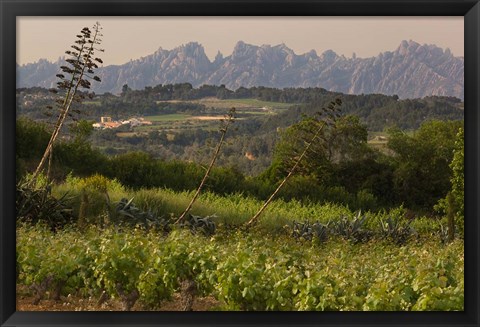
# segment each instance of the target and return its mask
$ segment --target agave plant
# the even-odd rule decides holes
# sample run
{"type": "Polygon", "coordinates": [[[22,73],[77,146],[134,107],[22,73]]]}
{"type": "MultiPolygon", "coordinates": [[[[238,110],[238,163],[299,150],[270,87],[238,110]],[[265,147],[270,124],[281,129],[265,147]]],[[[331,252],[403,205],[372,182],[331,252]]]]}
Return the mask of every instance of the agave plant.
{"type": "Polygon", "coordinates": [[[403,220],[403,221],[398,217],[394,218],[390,216],[389,217],[380,221],[381,225],[381,230],[382,238],[388,239],[400,245],[405,244],[407,240],[416,234],[416,232],[410,225],[412,220],[407,221],[403,220]]]}
{"type": "Polygon", "coordinates": [[[51,185],[39,186],[33,184],[28,180],[22,180],[17,183],[16,192],[16,203],[17,221],[22,222],[27,222],[31,223],[44,222],[53,230],[60,228],[74,221],[73,212],[72,208],[68,204],[69,198],[67,194],[65,194],[58,199],[51,195],[51,185]]]}
{"type": "Polygon", "coordinates": [[[339,219],[332,222],[332,230],[333,234],[352,240],[356,243],[361,242],[367,241],[372,237],[373,233],[365,228],[364,230],[364,225],[368,216],[362,216],[361,211],[359,211],[358,214],[351,219],[347,216],[343,216],[339,219]]]}
{"type": "Polygon", "coordinates": [[[319,222],[316,222],[312,224],[308,221],[304,223],[293,221],[293,230],[292,234],[294,238],[300,239],[302,238],[307,240],[311,240],[314,238],[321,242],[325,242],[328,238],[328,224],[326,225],[319,222]]]}
{"type": "Polygon", "coordinates": [[[197,216],[188,213],[184,222],[180,224],[181,227],[188,228],[194,233],[199,232],[206,236],[210,236],[214,234],[216,229],[215,222],[211,219],[215,217],[214,215],[205,217],[197,216]]]}
{"type": "Polygon", "coordinates": [[[159,229],[164,231],[169,230],[171,225],[173,222],[170,218],[158,217],[151,211],[146,212],[136,207],[133,203],[133,198],[129,200],[123,197],[117,204],[115,209],[115,213],[113,219],[112,219],[115,224],[124,224],[132,226],[142,226],[148,229],[153,228],[159,229]]]}

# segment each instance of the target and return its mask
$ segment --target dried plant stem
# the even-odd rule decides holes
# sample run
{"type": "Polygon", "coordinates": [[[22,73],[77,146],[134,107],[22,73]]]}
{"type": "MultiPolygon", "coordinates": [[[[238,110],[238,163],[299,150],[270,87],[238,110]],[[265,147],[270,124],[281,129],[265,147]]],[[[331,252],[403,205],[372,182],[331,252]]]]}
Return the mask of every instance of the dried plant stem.
{"type": "Polygon", "coordinates": [[[235,111],[235,108],[232,108],[230,112],[227,116],[225,120],[225,124],[221,131],[221,137],[215,151],[211,161],[204,176],[195,193],[188,206],[176,221],[175,224],[177,224],[183,221],[197,199],[205,183],[208,178],[211,171],[219,155],[222,146],[224,142],[225,136],[228,130],[229,125],[235,121],[233,115],[235,111]]]}
{"type": "Polygon", "coordinates": [[[262,213],[275,197],[294,173],[296,169],[307,153],[312,144],[313,144],[320,135],[321,132],[326,124],[324,121],[323,124],[319,127],[314,135],[301,154],[296,161],[293,167],[292,167],[287,175],[278,186],[276,189],[266,201],[256,214],[247,222],[246,226],[251,226],[254,222],[258,220],[258,219],[262,213]]]}

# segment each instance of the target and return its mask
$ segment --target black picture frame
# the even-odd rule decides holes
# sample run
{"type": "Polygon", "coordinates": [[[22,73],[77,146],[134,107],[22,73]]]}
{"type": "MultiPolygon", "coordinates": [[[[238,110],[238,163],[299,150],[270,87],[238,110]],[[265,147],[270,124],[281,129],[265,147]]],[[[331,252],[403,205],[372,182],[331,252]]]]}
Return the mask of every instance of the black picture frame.
{"type": "Polygon", "coordinates": [[[1,144],[0,167],[1,196],[0,201],[0,249],[1,253],[0,290],[0,326],[210,326],[298,326],[355,326],[388,325],[437,326],[444,325],[479,326],[480,321],[479,284],[479,257],[480,241],[478,193],[480,181],[478,172],[480,128],[479,110],[480,84],[479,75],[480,41],[480,4],[478,0],[395,0],[391,1],[377,0],[258,0],[152,0],[84,1],[30,0],[24,1],[0,0],[1,24],[0,140],[1,144]],[[193,312],[189,313],[173,312],[16,312],[15,305],[15,107],[16,16],[141,16],[151,16],[386,16],[464,16],[465,28],[465,210],[465,312],[420,312],[416,313],[390,312],[193,312]]]}

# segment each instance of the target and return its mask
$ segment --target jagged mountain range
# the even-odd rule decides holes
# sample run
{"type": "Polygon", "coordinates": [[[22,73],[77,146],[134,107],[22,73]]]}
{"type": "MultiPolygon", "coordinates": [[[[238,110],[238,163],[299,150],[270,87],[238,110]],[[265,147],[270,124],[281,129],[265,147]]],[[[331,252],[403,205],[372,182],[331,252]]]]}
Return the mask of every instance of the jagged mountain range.
{"type": "MultiPolygon", "coordinates": [[[[110,65],[99,68],[96,73],[102,79],[102,83],[94,83],[94,91],[98,93],[119,93],[125,83],[132,89],[142,89],[146,86],[162,84],[189,82],[195,87],[205,84],[222,85],[234,90],[240,87],[262,86],[279,88],[292,87],[320,87],[328,90],[350,94],[361,94],[380,93],[390,95],[396,94],[401,98],[419,98],[432,95],[453,96],[464,99],[464,57],[454,57],[449,49],[443,49],[433,45],[422,44],[412,41],[402,41],[396,50],[381,53],[377,56],[368,58],[346,58],[329,49],[319,56],[314,50],[298,55],[284,44],[255,46],[239,41],[230,56],[225,57],[219,52],[213,61],[209,60],[202,45],[196,42],[191,42],[171,50],[159,49],[153,54],[119,65],[110,65]]],[[[53,63],[43,59],[35,63],[17,66],[17,87],[26,87],[39,86],[49,88],[55,86],[56,80],[55,74],[59,73],[59,66],[63,64],[61,59],[53,63]]]]}

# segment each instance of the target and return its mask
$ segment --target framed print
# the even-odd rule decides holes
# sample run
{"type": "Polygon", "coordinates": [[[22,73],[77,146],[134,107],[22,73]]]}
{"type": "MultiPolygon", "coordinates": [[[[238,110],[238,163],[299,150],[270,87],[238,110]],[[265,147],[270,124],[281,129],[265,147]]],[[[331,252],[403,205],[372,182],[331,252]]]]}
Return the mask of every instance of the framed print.
{"type": "Polygon", "coordinates": [[[1,232],[0,326],[166,326],[293,325],[304,326],[405,325],[428,326],[452,325],[479,326],[478,240],[479,54],[479,1],[236,1],[205,0],[193,1],[16,1],[0,0],[2,28],[1,49],[1,232]]]}

